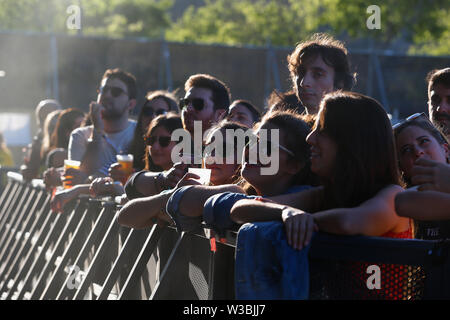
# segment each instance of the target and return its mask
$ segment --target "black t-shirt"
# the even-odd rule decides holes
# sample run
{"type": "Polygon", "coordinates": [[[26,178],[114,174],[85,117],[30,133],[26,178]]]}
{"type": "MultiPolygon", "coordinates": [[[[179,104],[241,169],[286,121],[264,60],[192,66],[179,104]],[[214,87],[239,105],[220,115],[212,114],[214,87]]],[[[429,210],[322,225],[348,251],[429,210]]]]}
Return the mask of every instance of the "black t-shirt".
{"type": "Polygon", "coordinates": [[[416,230],[416,234],[415,238],[425,240],[435,240],[450,239],[450,220],[445,220],[441,221],[415,221],[416,230]]]}

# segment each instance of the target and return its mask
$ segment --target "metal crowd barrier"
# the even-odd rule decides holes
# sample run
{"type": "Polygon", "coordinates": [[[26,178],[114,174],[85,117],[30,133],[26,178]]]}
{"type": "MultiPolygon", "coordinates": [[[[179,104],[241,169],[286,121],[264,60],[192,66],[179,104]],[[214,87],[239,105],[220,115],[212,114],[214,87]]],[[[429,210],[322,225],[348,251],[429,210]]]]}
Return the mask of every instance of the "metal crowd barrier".
{"type": "MultiPolygon", "coordinates": [[[[93,199],[81,197],[67,204],[60,215],[50,211],[50,196],[38,180],[30,184],[23,182],[19,174],[9,172],[8,181],[0,197],[0,299],[23,299],[40,300],[44,299],[73,300],[85,299],[94,300],[117,299],[172,299],[209,300],[234,299],[234,260],[236,233],[229,231],[226,243],[212,243],[207,228],[195,233],[177,233],[174,228],[155,226],[146,230],[128,229],[117,224],[115,216],[118,206],[110,199],[93,199]]],[[[318,233],[314,238],[310,252],[310,299],[443,299],[450,298],[448,242],[385,239],[368,237],[343,237],[318,233]],[[382,278],[384,289],[375,293],[364,287],[367,277],[366,266],[377,265],[383,270],[382,278]]]]}

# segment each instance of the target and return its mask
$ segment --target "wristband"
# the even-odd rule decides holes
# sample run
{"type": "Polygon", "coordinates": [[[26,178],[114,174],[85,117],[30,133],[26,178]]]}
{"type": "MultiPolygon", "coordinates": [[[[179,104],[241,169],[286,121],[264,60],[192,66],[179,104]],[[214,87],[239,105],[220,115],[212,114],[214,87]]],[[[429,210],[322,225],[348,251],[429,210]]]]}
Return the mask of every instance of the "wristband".
{"type": "Polygon", "coordinates": [[[167,214],[169,215],[175,224],[178,232],[187,231],[193,231],[200,226],[202,220],[202,216],[196,217],[190,217],[182,215],[179,211],[179,203],[184,194],[183,193],[194,186],[190,185],[189,186],[185,186],[178,189],[173,193],[167,202],[166,209],[167,214]]]}

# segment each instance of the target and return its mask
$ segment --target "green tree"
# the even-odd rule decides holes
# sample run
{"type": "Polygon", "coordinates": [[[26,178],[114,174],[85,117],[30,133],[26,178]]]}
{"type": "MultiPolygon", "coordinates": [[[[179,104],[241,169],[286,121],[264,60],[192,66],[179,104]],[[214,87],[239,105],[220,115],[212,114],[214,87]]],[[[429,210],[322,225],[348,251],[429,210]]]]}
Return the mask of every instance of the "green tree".
{"type": "Polygon", "coordinates": [[[304,1],[302,8],[298,10],[298,0],[277,1],[273,0],[206,0],[205,5],[197,8],[189,7],[181,18],[175,23],[167,33],[168,40],[211,43],[223,43],[231,45],[243,44],[264,45],[269,39],[273,45],[289,46],[315,31],[319,26],[316,16],[320,14],[319,0],[304,1]]]}
{"type": "Polygon", "coordinates": [[[354,38],[370,37],[376,39],[379,45],[386,47],[398,39],[402,39],[412,44],[411,48],[421,47],[425,44],[442,48],[440,43],[445,42],[447,49],[450,41],[449,33],[450,25],[448,17],[450,16],[450,0],[389,0],[377,1],[381,12],[381,29],[377,30],[369,30],[366,26],[366,21],[370,14],[365,12],[368,6],[368,2],[364,0],[354,0],[350,1],[342,0],[325,0],[327,13],[321,16],[321,25],[329,24],[334,33],[344,32],[354,38]]]}
{"type": "Polygon", "coordinates": [[[273,45],[291,46],[319,31],[356,39],[373,38],[377,47],[381,49],[388,48],[398,40],[411,43],[409,53],[449,54],[450,40],[450,11],[449,0],[387,0],[377,1],[381,14],[381,30],[371,30],[366,27],[366,22],[370,15],[366,10],[370,3],[365,0],[205,0],[205,5],[197,8],[189,7],[181,18],[172,25],[167,34],[169,40],[211,43],[223,43],[231,45],[249,44],[264,45],[269,38],[273,45]]]}
{"type": "Polygon", "coordinates": [[[170,26],[171,22],[169,12],[174,0],[47,0],[0,0],[0,30],[12,30],[46,32],[71,33],[78,32],[66,29],[66,20],[69,15],[66,11],[70,5],[81,5],[82,10],[81,20],[82,33],[89,35],[100,35],[112,37],[137,36],[154,38],[160,36],[162,31],[170,26]]]}
{"type": "Polygon", "coordinates": [[[154,38],[159,37],[164,30],[170,26],[171,22],[169,11],[173,4],[173,0],[90,0],[83,2],[83,33],[91,35],[102,35],[112,37],[117,37],[134,36],[154,38]]]}

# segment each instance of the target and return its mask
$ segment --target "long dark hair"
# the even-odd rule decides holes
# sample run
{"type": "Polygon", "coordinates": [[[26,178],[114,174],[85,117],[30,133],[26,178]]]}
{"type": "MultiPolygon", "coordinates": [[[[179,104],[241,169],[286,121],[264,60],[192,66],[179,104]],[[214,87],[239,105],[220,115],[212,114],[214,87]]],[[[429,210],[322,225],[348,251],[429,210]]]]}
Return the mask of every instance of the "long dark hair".
{"type": "Polygon", "coordinates": [[[401,185],[394,139],[390,121],[383,107],[374,99],[357,93],[337,91],[326,95],[322,101],[319,115],[314,128],[328,135],[337,145],[336,159],[332,176],[324,181],[324,191],[325,201],[323,209],[341,207],[354,207],[372,197],[383,188],[392,184],[401,185]]]}
{"type": "Polygon", "coordinates": [[[142,170],[146,165],[147,158],[145,145],[144,140],[144,136],[148,128],[143,128],[142,124],[144,115],[144,111],[148,102],[158,99],[163,99],[167,105],[170,111],[177,113],[178,111],[178,106],[175,94],[164,90],[159,90],[157,91],[150,91],[146,93],[145,101],[142,106],[139,113],[133,139],[130,148],[129,152],[134,154],[133,167],[138,171],[142,170]]]}
{"type": "Polygon", "coordinates": [[[70,133],[74,127],[75,121],[79,118],[84,118],[85,116],[84,112],[78,109],[74,108],[70,108],[63,111],[59,114],[57,122],[54,130],[51,137],[51,144],[52,148],[62,148],[67,149],[70,137],[70,133]]]}
{"type": "MultiPolygon", "coordinates": [[[[260,123],[259,123],[254,127],[259,127],[266,123],[272,124],[280,129],[284,133],[285,139],[284,146],[294,153],[293,160],[299,162],[302,166],[301,170],[291,178],[291,186],[298,185],[318,185],[318,179],[316,175],[311,172],[310,153],[310,147],[306,142],[306,138],[311,130],[311,125],[307,122],[305,117],[299,114],[294,110],[274,110],[265,114],[260,123]]],[[[243,185],[245,191],[250,194],[256,194],[253,187],[247,183],[243,185]]]]}
{"type": "MultiPolygon", "coordinates": [[[[155,130],[160,127],[165,128],[171,135],[174,130],[178,129],[182,129],[181,117],[173,112],[168,113],[163,115],[160,115],[153,119],[150,124],[144,137],[144,141],[151,137],[155,130]]],[[[144,148],[146,156],[145,157],[145,170],[154,171],[154,172],[163,171],[163,169],[152,162],[149,152],[147,151],[146,144],[144,144],[145,146],[144,148]]]]}

